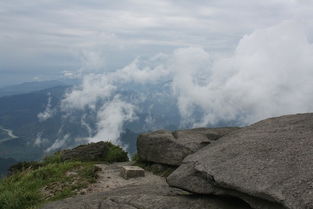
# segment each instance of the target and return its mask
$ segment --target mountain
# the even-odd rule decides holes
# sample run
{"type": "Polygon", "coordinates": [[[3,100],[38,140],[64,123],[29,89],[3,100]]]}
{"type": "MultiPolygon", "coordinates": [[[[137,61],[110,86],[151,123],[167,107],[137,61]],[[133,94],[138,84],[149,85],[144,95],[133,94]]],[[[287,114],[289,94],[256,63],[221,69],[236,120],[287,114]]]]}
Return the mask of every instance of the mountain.
{"type": "MultiPolygon", "coordinates": [[[[0,157],[5,158],[13,158],[19,161],[24,161],[39,160],[49,152],[53,152],[62,149],[71,148],[80,144],[86,143],[88,139],[96,134],[98,121],[97,110],[83,109],[85,110],[74,110],[69,114],[61,110],[60,105],[66,91],[70,90],[71,86],[64,86],[64,85],[23,94],[0,97],[0,157]],[[37,117],[48,109],[49,115],[44,115],[44,120],[37,117]]],[[[122,128],[119,142],[126,148],[129,153],[136,153],[136,139],[138,134],[144,132],[156,129],[173,129],[178,128],[180,121],[180,116],[176,104],[176,100],[170,94],[170,87],[167,82],[162,84],[152,84],[145,87],[136,85],[121,87],[117,93],[125,102],[133,103],[136,107],[136,119],[125,123],[122,128]]],[[[99,106],[101,107],[101,100],[99,106]]],[[[102,140],[109,140],[105,138],[102,140]]]]}
{"type": "Polygon", "coordinates": [[[0,88],[0,97],[13,95],[24,94],[32,92],[50,88],[58,86],[62,86],[66,85],[65,83],[60,81],[55,80],[51,80],[49,81],[42,81],[30,82],[26,82],[21,84],[9,86],[4,87],[0,88]]]}
{"type": "Polygon", "coordinates": [[[49,121],[49,123],[41,124],[38,120],[37,114],[45,108],[50,93],[56,99],[51,101],[53,104],[62,98],[63,93],[67,87],[61,86],[63,87],[56,87],[49,89],[25,94],[1,97],[0,100],[0,125],[2,136],[7,140],[0,139],[0,157],[11,157],[20,161],[27,160],[32,160],[41,158],[42,154],[42,149],[38,146],[34,146],[34,141],[43,129],[46,130],[50,130],[49,132],[57,131],[55,129],[57,121],[49,121]],[[10,131],[14,137],[9,135],[10,131]]]}
{"type": "Polygon", "coordinates": [[[7,173],[8,168],[17,163],[17,161],[15,159],[11,158],[0,158],[0,178],[6,175],[7,173]]]}

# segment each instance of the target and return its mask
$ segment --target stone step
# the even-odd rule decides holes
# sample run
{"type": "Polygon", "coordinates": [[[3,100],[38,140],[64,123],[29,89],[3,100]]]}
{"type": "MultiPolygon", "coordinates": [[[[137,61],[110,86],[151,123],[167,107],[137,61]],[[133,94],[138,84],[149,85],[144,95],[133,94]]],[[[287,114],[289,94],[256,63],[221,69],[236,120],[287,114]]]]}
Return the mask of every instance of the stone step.
{"type": "Polygon", "coordinates": [[[121,176],[125,179],[140,177],[144,177],[145,176],[145,172],[144,169],[141,168],[137,166],[122,166],[121,169],[121,173],[120,171],[121,176]]]}

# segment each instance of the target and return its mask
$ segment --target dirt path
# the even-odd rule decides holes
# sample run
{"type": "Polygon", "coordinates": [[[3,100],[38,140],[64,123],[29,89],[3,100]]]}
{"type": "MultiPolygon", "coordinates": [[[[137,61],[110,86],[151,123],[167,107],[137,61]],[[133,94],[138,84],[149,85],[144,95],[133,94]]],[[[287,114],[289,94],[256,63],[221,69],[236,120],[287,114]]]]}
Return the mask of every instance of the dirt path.
{"type": "Polygon", "coordinates": [[[133,163],[131,162],[127,162],[123,163],[103,164],[97,164],[96,166],[100,168],[102,170],[97,173],[99,177],[98,178],[96,183],[92,184],[87,188],[81,191],[83,193],[102,192],[117,188],[126,186],[127,185],[145,185],[149,184],[156,185],[167,185],[165,178],[152,174],[151,172],[145,171],[145,177],[132,178],[127,180],[121,177],[120,175],[120,171],[121,167],[126,165],[130,165],[133,163]]]}
{"type": "Polygon", "coordinates": [[[168,208],[175,209],[248,209],[248,207],[238,204],[238,202],[212,196],[194,195],[179,189],[169,187],[164,178],[152,174],[152,173],[145,171],[146,176],[144,177],[132,178],[128,180],[123,179],[120,175],[121,166],[126,165],[131,165],[131,162],[126,163],[115,163],[110,165],[102,164],[96,165],[102,169],[102,170],[98,172],[99,177],[97,182],[85,190],[85,195],[78,195],[69,198],[48,203],[41,209],[136,209],[140,208],[145,209],[153,209],[157,208],[168,209],[168,208]]]}

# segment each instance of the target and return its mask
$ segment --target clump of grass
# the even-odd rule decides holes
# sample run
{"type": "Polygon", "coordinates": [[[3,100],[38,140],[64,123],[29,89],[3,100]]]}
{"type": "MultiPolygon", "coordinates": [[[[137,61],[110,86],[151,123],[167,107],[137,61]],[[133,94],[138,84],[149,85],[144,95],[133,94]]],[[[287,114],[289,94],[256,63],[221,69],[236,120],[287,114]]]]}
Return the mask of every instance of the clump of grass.
{"type": "Polygon", "coordinates": [[[45,164],[58,163],[62,162],[61,153],[62,152],[57,152],[53,154],[48,156],[47,156],[44,158],[42,163],[45,164]]]}
{"type": "Polygon", "coordinates": [[[85,187],[89,184],[95,182],[96,177],[95,172],[96,172],[94,164],[85,162],[64,162],[62,163],[48,163],[34,170],[30,169],[23,170],[1,180],[0,181],[0,208],[9,209],[26,209],[35,208],[46,201],[64,198],[73,195],[77,191],[85,187]]]}

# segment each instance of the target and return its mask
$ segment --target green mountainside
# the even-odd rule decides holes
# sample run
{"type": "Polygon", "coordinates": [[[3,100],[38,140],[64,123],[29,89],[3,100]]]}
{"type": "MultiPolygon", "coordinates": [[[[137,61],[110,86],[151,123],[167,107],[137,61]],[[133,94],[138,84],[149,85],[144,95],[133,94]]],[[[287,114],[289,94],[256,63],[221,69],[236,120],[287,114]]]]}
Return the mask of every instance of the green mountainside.
{"type": "Polygon", "coordinates": [[[80,146],[71,150],[65,150],[54,154],[45,158],[44,160],[36,162],[23,162],[13,165],[10,169],[10,175],[0,180],[0,209],[35,209],[45,202],[65,198],[79,193],[80,189],[87,187],[90,184],[95,182],[97,169],[95,166],[96,163],[108,163],[128,161],[127,153],[119,147],[107,142],[101,142],[80,146]],[[74,156],[79,156],[79,159],[74,156]]]}

